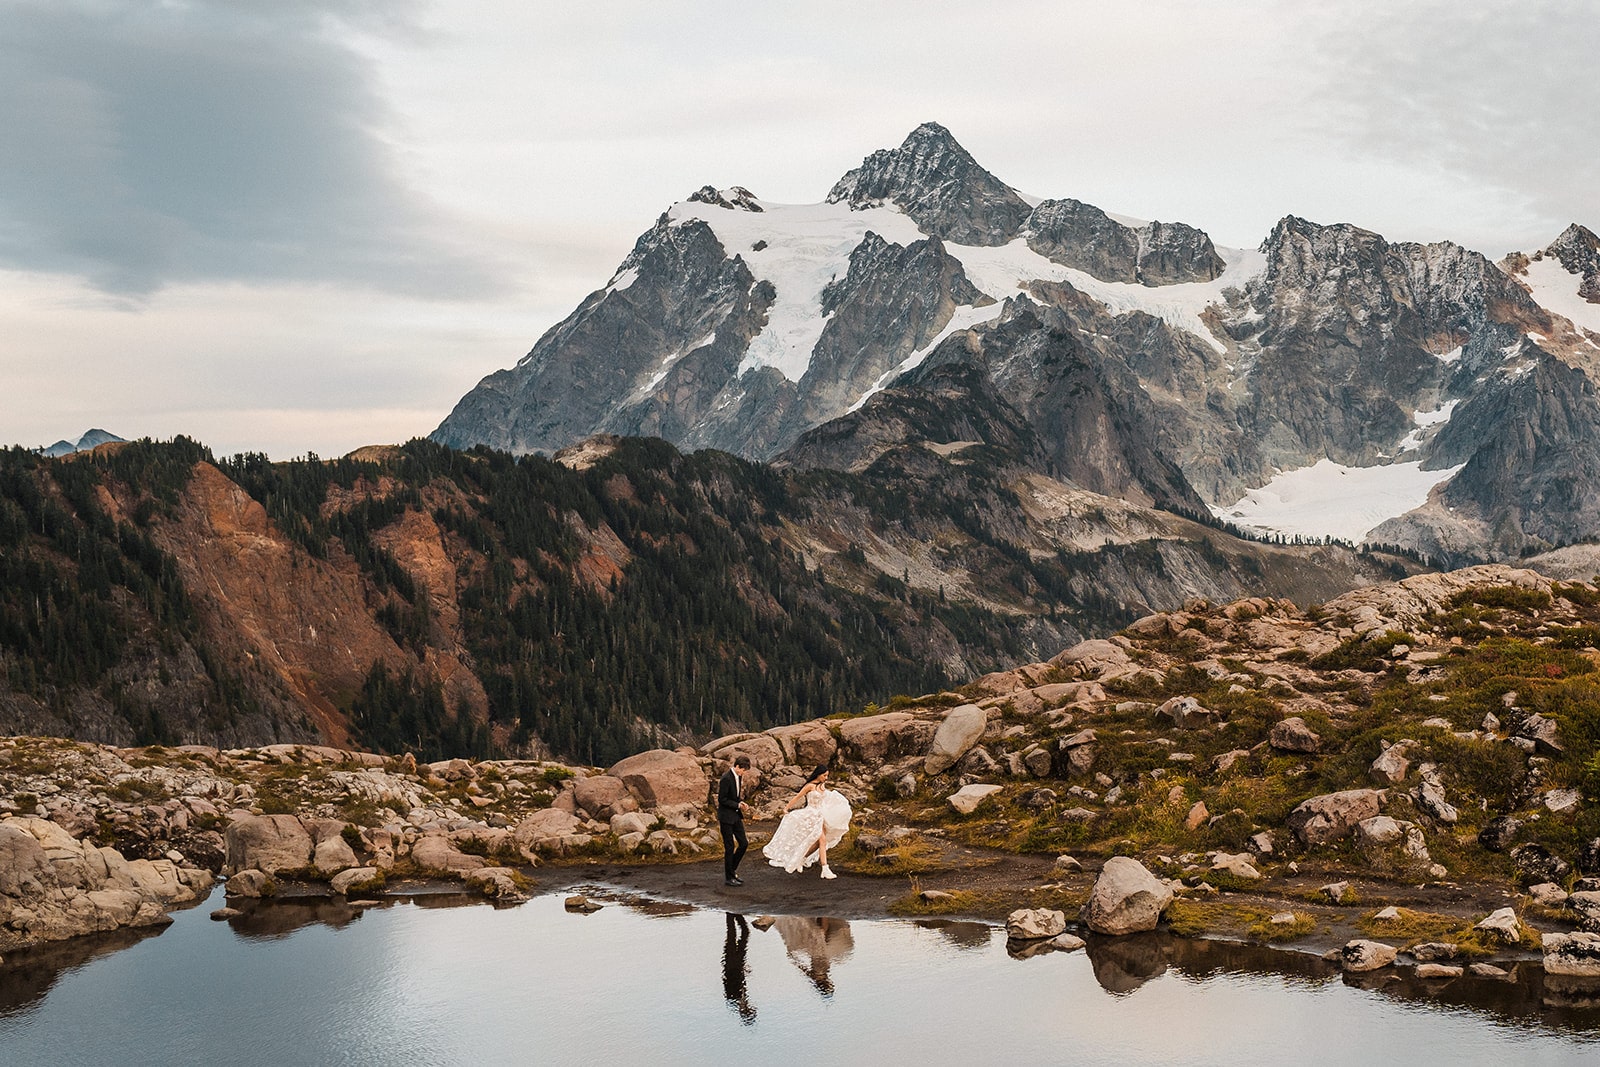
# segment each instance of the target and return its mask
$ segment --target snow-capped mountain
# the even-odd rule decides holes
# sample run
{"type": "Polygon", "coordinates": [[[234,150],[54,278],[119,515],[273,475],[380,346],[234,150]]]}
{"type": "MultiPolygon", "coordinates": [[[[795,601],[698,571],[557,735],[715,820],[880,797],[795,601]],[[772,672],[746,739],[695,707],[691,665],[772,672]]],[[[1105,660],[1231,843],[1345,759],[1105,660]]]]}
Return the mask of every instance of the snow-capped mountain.
{"type": "Polygon", "coordinates": [[[1600,240],[1577,225],[1544,250],[1495,263],[1456,244],[1391,243],[1358,227],[1284,218],[1256,250],[1221,248],[1189,224],[1129,220],[1073,199],[1028,199],[985,170],[941,126],[930,122],[845,175],[818,205],[771,204],[742,188],[703,188],[662,214],[603,287],[543,336],[516,366],[487,376],[432,435],[447,444],[551,452],[597,432],[662,436],[684,449],[713,447],[768,460],[798,445],[808,464],[829,453],[819,439],[873,440],[862,422],[891,417],[953,363],[978,370],[985,391],[1035,433],[1043,472],[1100,493],[1292,534],[1380,540],[1451,558],[1513,554],[1579,539],[1600,531],[1600,494],[1589,484],[1600,459],[1600,411],[1592,382],[1600,366],[1600,240]],[[853,429],[843,437],[818,429],[847,416],[853,429]]]}

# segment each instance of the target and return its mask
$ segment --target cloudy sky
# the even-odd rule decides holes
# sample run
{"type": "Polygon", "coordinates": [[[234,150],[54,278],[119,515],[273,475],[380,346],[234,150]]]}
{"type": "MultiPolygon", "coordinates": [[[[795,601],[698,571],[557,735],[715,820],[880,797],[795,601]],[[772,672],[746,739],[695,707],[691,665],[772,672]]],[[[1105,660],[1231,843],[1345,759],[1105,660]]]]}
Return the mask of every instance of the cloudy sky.
{"type": "Polygon", "coordinates": [[[1491,255],[1545,245],[1571,220],[1600,229],[1600,81],[1592,73],[1600,32],[1588,0],[1218,0],[964,0],[793,0],[784,4],[493,0],[0,0],[0,442],[42,445],[98,425],[127,437],[191,434],[221,453],[330,454],[427,433],[483,374],[512,363],[612,270],[657,213],[701,184],[745,184],[766,200],[812,203],[870,150],[896,144],[920,121],[939,120],[993,173],[1032,195],[1077,197],[1118,213],[1195,223],[1224,245],[1255,245],[1282,214],[1357,223],[1399,240],[1455,240],[1491,255]]]}

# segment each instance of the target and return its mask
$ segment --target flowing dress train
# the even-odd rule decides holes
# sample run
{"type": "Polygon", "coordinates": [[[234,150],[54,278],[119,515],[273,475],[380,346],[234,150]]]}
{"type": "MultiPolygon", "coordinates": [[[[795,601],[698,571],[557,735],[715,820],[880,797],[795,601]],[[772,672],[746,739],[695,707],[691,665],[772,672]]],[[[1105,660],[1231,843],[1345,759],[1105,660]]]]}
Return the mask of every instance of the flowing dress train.
{"type": "Polygon", "coordinates": [[[823,788],[809,794],[805,804],[785,814],[772,838],[763,848],[763,854],[771,865],[796,873],[811,866],[818,858],[816,844],[826,831],[827,847],[835,847],[847,831],[852,812],[849,802],[841,793],[823,788]]]}

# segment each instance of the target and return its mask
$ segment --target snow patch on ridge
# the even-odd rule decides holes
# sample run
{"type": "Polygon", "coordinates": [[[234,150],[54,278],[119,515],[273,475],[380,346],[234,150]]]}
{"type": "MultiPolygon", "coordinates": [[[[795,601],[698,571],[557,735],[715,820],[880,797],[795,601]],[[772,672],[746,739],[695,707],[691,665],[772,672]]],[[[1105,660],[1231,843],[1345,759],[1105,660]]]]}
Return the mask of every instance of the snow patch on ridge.
{"type": "MultiPolygon", "coordinates": [[[[787,205],[758,201],[760,212],[730,210],[714,204],[688,201],[673,205],[668,214],[674,224],[697,218],[710,226],[729,256],[741,256],[757,280],[769,281],[777,292],[764,329],[751,341],[737,372],[772,366],[793,382],[804,376],[827,319],[821,308],[822,289],[848,272],[850,254],[870,230],[891,243],[906,246],[926,238],[911,219],[891,204],[854,211],[846,204],[787,205]]],[[[1265,269],[1265,255],[1255,250],[1217,248],[1227,267],[1215,281],[1150,287],[1134,283],[1104,282],[1082,271],[1058,265],[1029,248],[1021,237],[1002,247],[978,247],[944,241],[945,251],[961,263],[971,283],[998,303],[1025,292],[1035,280],[1064,282],[1106,305],[1114,315],[1142,311],[1204,340],[1221,353],[1227,350],[1200,318],[1206,307],[1222,303],[1225,289],[1242,286],[1265,269]]],[[[609,288],[620,288],[625,280],[620,274],[609,288]]]]}
{"type": "Polygon", "coordinates": [[[1400,452],[1409,451],[1420,447],[1425,432],[1428,428],[1448,422],[1459,403],[1460,399],[1452,399],[1441,404],[1439,408],[1429,411],[1415,411],[1412,419],[1417,428],[1400,441],[1400,452]]]}
{"type": "Polygon", "coordinates": [[[1266,485],[1250,491],[1236,503],[1211,509],[1216,516],[1237,525],[1263,532],[1317,538],[1328,536],[1359,543],[1372,528],[1425,504],[1432,489],[1458,473],[1464,464],[1442,470],[1422,471],[1420,461],[1369,467],[1347,467],[1325,458],[1312,466],[1278,474],[1266,485]]]}
{"type": "Polygon", "coordinates": [[[670,353],[662,359],[655,374],[643,385],[639,391],[641,395],[649,394],[668,374],[673,364],[686,354],[695,351],[712,343],[715,339],[715,334],[711,333],[686,346],[682,349],[670,353]]]}
{"type": "Polygon", "coordinates": [[[942,331],[926,345],[905,358],[898,366],[884,373],[847,411],[853,412],[861,408],[872,396],[881,391],[898,376],[920,365],[933,350],[952,334],[998,318],[1003,309],[1003,304],[997,302],[983,307],[969,306],[958,307],[942,331]]]}
{"type": "Polygon", "coordinates": [[[1548,256],[1540,260],[1531,262],[1521,276],[1530,286],[1534,300],[1547,310],[1566,317],[1582,329],[1600,334],[1600,304],[1590,303],[1578,294],[1579,277],[1567,271],[1555,257],[1548,256]]]}
{"type": "Polygon", "coordinates": [[[850,254],[870,230],[892,243],[905,245],[924,238],[913,221],[893,206],[853,211],[845,204],[787,205],[758,201],[761,212],[733,211],[713,204],[685,202],[674,205],[668,213],[674,223],[697,218],[709,225],[730,257],[740,255],[756,278],[770,282],[777,293],[765,327],[751,342],[738,368],[738,374],[764,366],[774,367],[792,381],[800,381],[809,366],[812,353],[827,321],[821,306],[822,289],[848,271],[850,254]]]}
{"type": "Polygon", "coordinates": [[[1230,288],[1240,288],[1265,269],[1266,257],[1260,251],[1217,248],[1227,267],[1221,275],[1212,281],[1151,287],[1140,284],[1102,281],[1085,272],[1057,264],[1028,247],[1025,239],[1019,238],[1006,245],[987,248],[947,245],[947,250],[961,262],[972,284],[998,301],[1027,291],[1028,284],[1035,280],[1063,282],[1107,306],[1113,315],[1139,311],[1161,319],[1171,326],[1194,335],[1224,354],[1227,347],[1215,337],[1200,315],[1209,307],[1223,303],[1223,292],[1230,288]]]}

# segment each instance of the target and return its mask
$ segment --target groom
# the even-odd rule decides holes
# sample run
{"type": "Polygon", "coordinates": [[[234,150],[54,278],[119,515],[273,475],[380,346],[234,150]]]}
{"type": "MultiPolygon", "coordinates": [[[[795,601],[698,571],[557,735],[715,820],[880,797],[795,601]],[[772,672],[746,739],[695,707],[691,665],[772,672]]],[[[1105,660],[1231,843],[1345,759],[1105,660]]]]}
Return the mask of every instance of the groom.
{"type": "Polygon", "coordinates": [[[747,849],[747,839],[742,816],[749,807],[742,800],[746,777],[750,771],[751,763],[747,756],[737,756],[732,766],[720,779],[718,787],[718,818],[725,851],[725,886],[740,886],[744,883],[737,876],[737,868],[747,849]]]}

